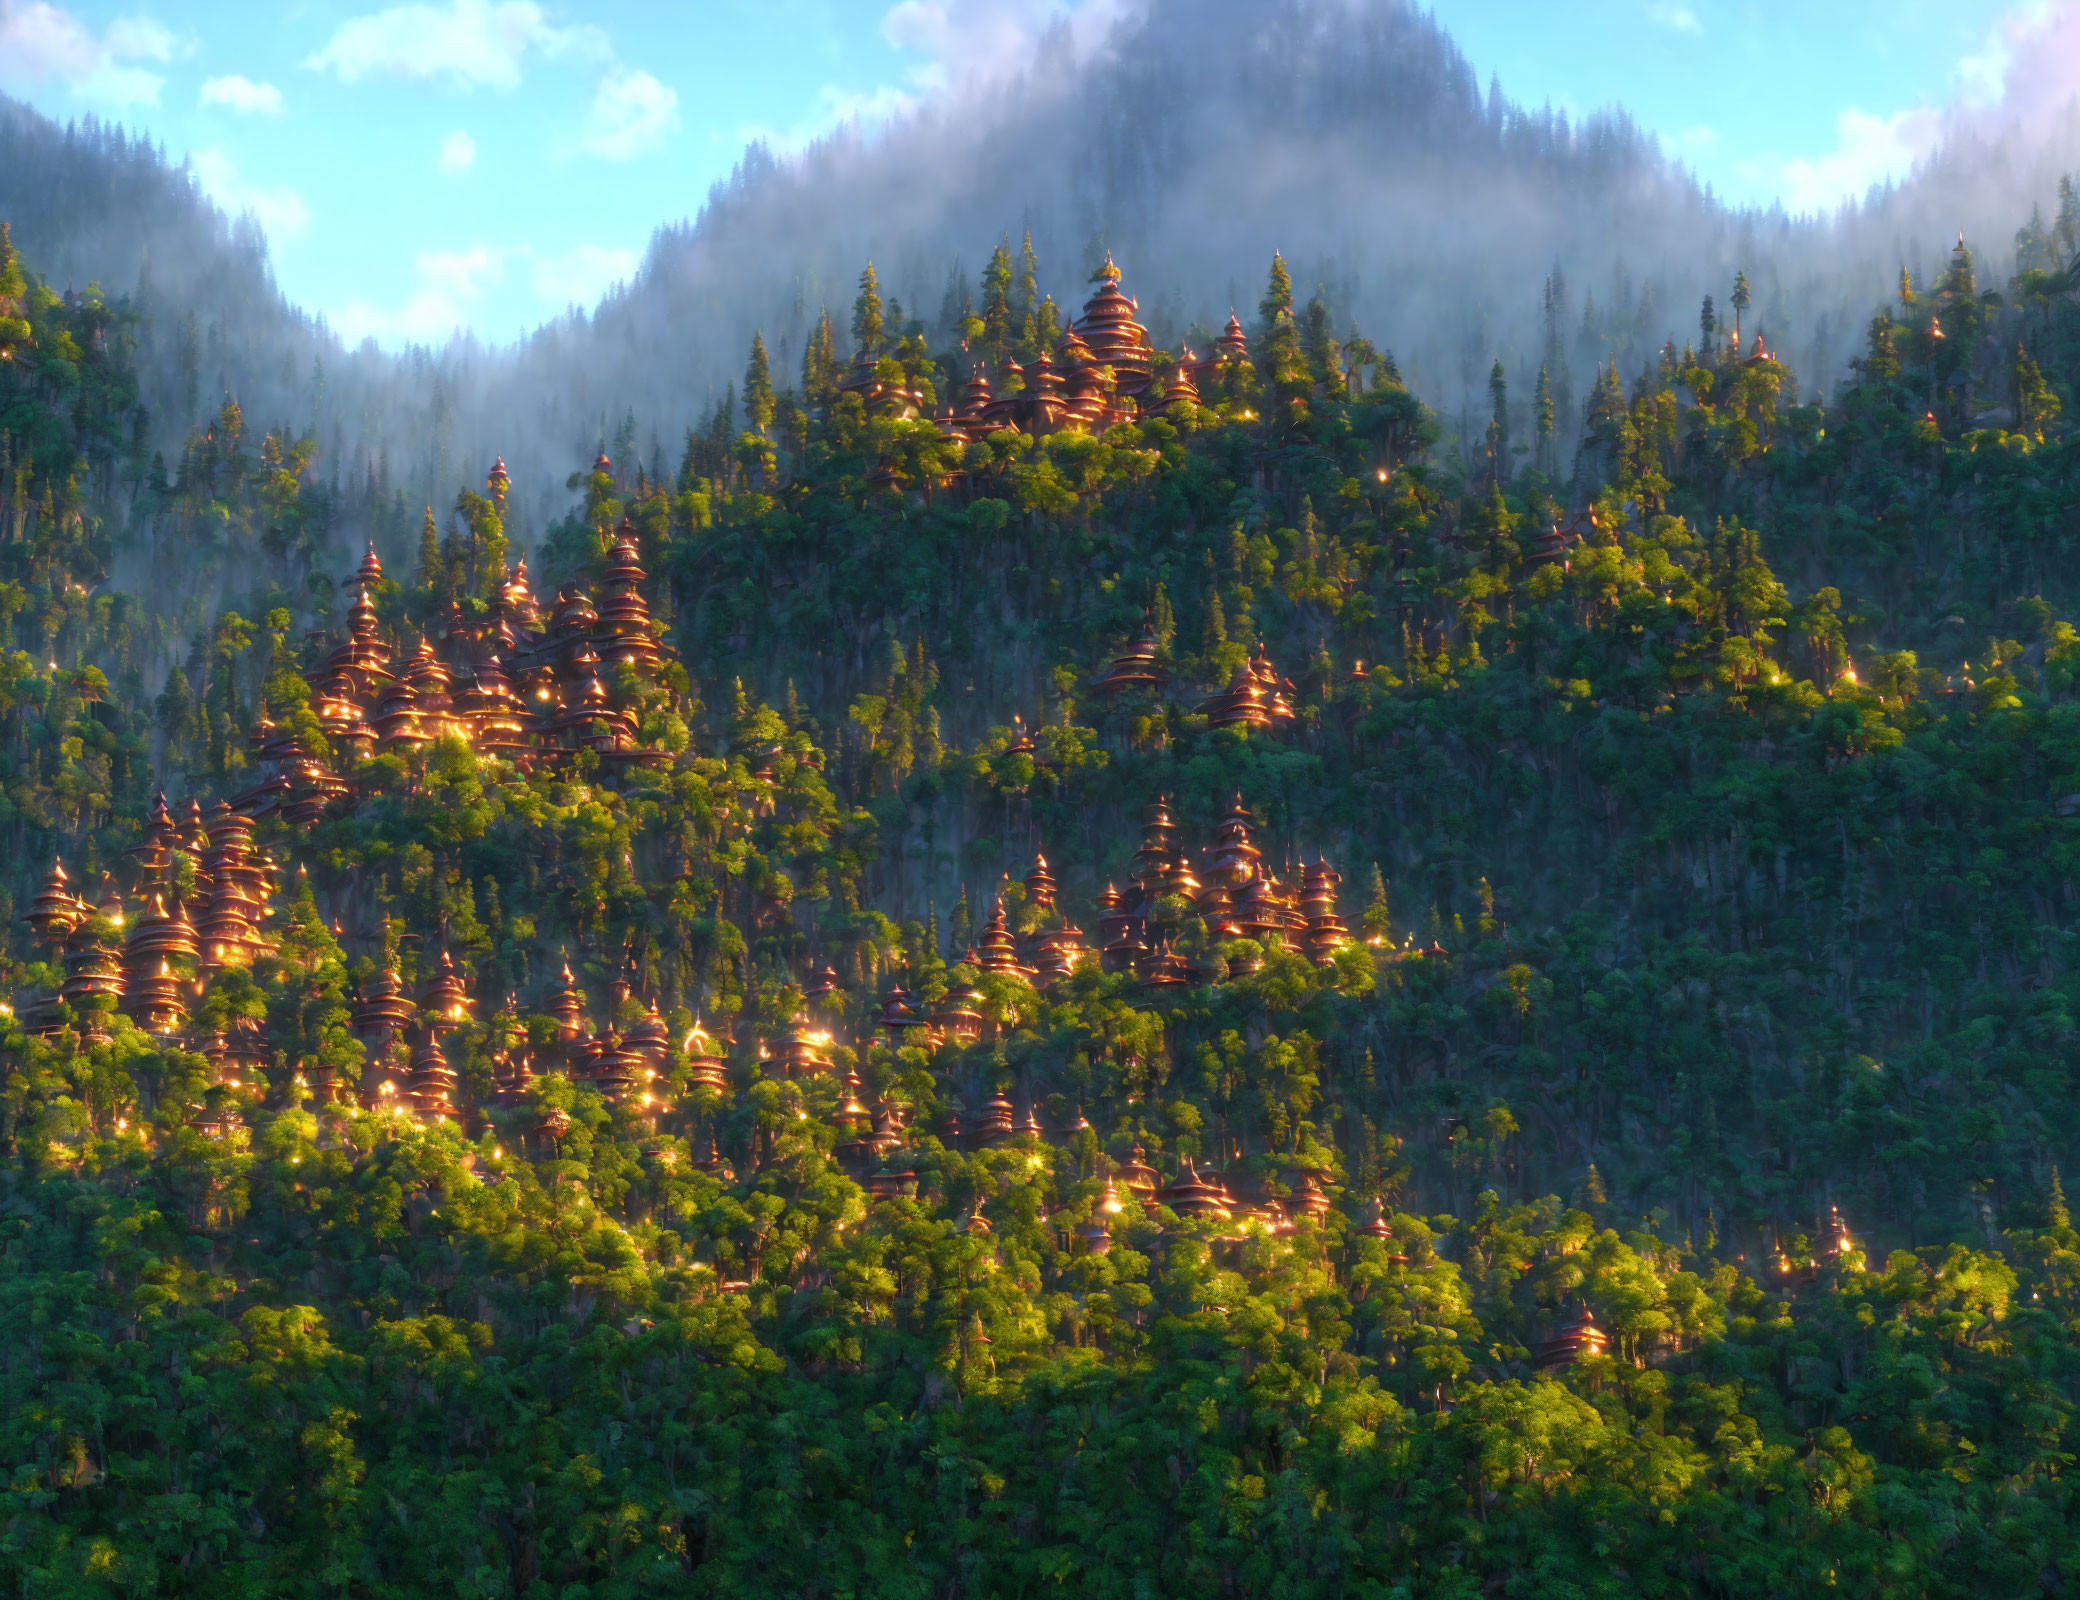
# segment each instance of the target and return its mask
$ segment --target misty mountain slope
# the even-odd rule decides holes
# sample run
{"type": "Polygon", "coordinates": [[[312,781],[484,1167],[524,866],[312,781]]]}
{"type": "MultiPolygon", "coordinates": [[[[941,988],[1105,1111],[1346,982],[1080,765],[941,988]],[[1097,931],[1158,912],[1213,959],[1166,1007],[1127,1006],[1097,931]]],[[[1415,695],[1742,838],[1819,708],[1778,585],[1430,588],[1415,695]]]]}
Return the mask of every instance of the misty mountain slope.
{"type": "Polygon", "coordinates": [[[844,130],[793,158],[754,148],[692,223],[661,228],[640,276],[589,316],[544,329],[519,355],[528,394],[552,395],[527,433],[545,440],[631,411],[695,426],[739,373],[754,325],[790,370],[822,305],[843,314],[864,261],[937,338],[997,239],[1031,228],[1047,293],[1073,312],[1098,248],[1112,249],[1159,342],[1255,306],[1272,251],[1284,251],[1303,295],[1319,285],[1337,313],[1395,354],[1411,385],[1447,417],[1484,416],[1486,372],[1501,358],[1521,406],[1542,364],[1554,368],[1564,436],[1574,430],[1595,368],[1613,358],[1634,373],[1668,340],[1696,339],[1703,295],[1726,302],[1737,271],[1755,285],[1747,333],[1762,332],[1809,393],[1842,383],[1871,311],[1908,265],[1921,282],[1942,270],[1958,229],[1970,235],[1987,285],[2006,281],[2016,219],[2052,199],[2074,119],[2016,111],[1951,117],[1944,150],[1913,177],[1823,219],[1725,207],[1618,111],[1575,122],[1486,91],[1443,27],[1403,0],[1285,0],[1268,8],[1227,0],[1148,0],[1082,57],[1057,33],[1014,80],[937,99],[875,133],[844,130]]]}
{"type": "Polygon", "coordinates": [[[1393,352],[1411,385],[1462,438],[1484,425],[1489,366],[1503,361],[1523,436],[1538,369],[1552,369],[1562,447],[1572,448],[1595,370],[1613,360],[1635,374],[1666,341],[1696,338],[1702,296],[1725,300],[1737,270],[1754,282],[1747,332],[1762,332],[1808,394],[1842,383],[1869,316],[1907,264],[1926,282],[1960,226],[1971,235],[1986,286],[2006,281],[2016,219],[2053,197],[2074,114],[2038,114],[2020,134],[1989,116],[1955,121],[1949,146],[1911,179],[1824,220],[1726,208],[1618,111],[1575,121],[1484,89],[1446,30],[1405,0],[1146,0],[1089,49],[1056,32],[1009,79],[950,90],[879,130],[846,129],[791,157],[755,145],[691,220],[661,225],[639,276],[590,314],[561,317],[515,348],[487,350],[466,340],[400,357],[342,349],[322,323],[284,303],[254,225],[230,222],[148,144],[89,123],[70,130],[0,99],[0,212],[53,275],[128,291],[150,263],[139,372],[165,446],[233,391],[251,415],[319,435],[321,471],[391,513],[346,520],[340,539],[397,539],[398,506],[449,505],[498,452],[513,470],[514,535],[528,545],[567,508],[566,476],[633,415],[645,419],[636,455],[676,462],[684,429],[706,424],[761,329],[785,383],[798,372],[804,341],[824,305],[843,323],[861,266],[872,258],[887,289],[942,348],[992,246],[1031,228],[1044,292],[1073,314],[1098,251],[1112,249],[1159,343],[1204,337],[1233,306],[1250,322],[1273,250],[1284,251],[1303,299],[1319,287],[1337,318],[1393,352]]]}
{"type": "MultiPolygon", "coordinates": [[[[447,442],[429,420],[437,405],[432,372],[467,357],[455,351],[430,365],[424,358],[400,360],[368,346],[350,353],[322,322],[286,301],[274,279],[265,236],[252,216],[231,219],[204,194],[187,167],[174,165],[148,140],[90,118],[65,126],[0,95],[0,218],[10,222],[16,243],[58,289],[98,284],[109,297],[128,296],[139,313],[137,370],[158,445],[172,461],[187,430],[210,417],[228,394],[256,421],[319,434],[331,476],[364,475],[378,454],[395,449],[398,478],[411,477],[407,441],[447,442]]],[[[435,477],[430,457],[419,487],[430,493],[435,477]]]]}
{"type": "MultiPolygon", "coordinates": [[[[1255,303],[1273,250],[1284,250],[1304,291],[1317,285],[1395,354],[1419,389],[1446,406],[1500,354],[1536,369],[1540,283],[1557,258],[1567,275],[1599,285],[1625,260],[1668,275],[1659,300],[1692,321],[1691,288],[1716,283],[1739,227],[1621,115],[1573,124],[1481,93],[1471,68],[1441,28],[1410,6],[1297,0],[1272,8],[1156,0],[1087,60],[1074,61],[1059,38],[1003,93],[931,105],[875,136],[842,133],[789,162],[754,151],[693,225],[661,230],[640,278],[590,319],[543,332],[522,358],[540,370],[582,365],[590,392],[623,391],[638,410],[687,406],[690,373],[700,402],[740,366],[755,306],[777,354],[797,355],[821,304],[843,308],[866,258],[912,313],[937,317],[955,261],[972,274],[1003,232],[1032,229],[1044,286],[1066,310],[1079,304],[1098,243],[1113,249],[1162,340],[1255,303]],[[652,353],[635,371],[613,369],[636,349],[652,353]]],[[[1666,337],[1658,326],[1621,332],[1622,350],[1666,337]]]]}

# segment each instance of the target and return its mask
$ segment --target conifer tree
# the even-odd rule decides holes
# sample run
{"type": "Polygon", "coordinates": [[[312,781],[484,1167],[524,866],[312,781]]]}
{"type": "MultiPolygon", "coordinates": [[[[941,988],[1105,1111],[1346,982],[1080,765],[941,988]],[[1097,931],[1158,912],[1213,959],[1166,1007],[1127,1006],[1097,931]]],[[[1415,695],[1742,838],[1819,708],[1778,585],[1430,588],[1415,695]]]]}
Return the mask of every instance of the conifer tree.
{"type": "Polygon", "coordinates": [[[1737,273],[1731,300],[1736,316],[1735,341],[1736,349],[1742,344],[1742,316],[1752,303],[1752,293],[1747,275],[1742,271],[1737,273]]]}
{"type": "Polygon", "coordinates": [[[1498,358],[1493,364],[1488,381],[1491,403],[1491,417],[1487,432],[1487,448],[1489,456],[1491,477],[1498,484],[1508,476],[1509,433],[1506,373],[1498,358]]]}
{"type": "Polygon", "coordinates": [[[812,405],[826,401],[839,376],[833,324],[829,310],[826,306],[821,313],[816,326],[804,348],[802,378],[803,393],[812,405]]]}
{"type": "Polygon", "coordinates": [[[1261,323],[1266,335],[1282,319],[1291,318],[1293,307],[1293,294],[1290,273],[1281,253],[1275,252],[1264,297],[1260,300],[1259,313],[1261,323]]]}
{"type": "Polygon", "coordinates": [[[1535,424],[1537,435],[1538,465],[1540,469],[1550,471],[1556,422],[1555,406],[1547,369],[1542,364],[1534,397],[1535,424]]]}
{"type": "Polygon", "coordinates": [[[1150,620],[1155,630],[1159,655],[1167,655],[1175,633],[1175,619],[1165,584],[1158,580],[1154,588],[1150,606],[1150,620]]]}
{"type": "Polygon", "coordinates": [[[1304,347],[1309,375],[1313,382],[1333,393],[1342,392],[1342,355],[1332,334],[1329,307],[1318,292],[1309,301],[1305,315],[1304,347]]]}
{"type": "Polygon", "coordinates": [[[2060,265],[2055,248],[2045,226],[2040,205],[2033,205],[2030,220],[2014,235],[2017,272],[2058,272],[2060,265]]]}
{"type": "Polygon", "coordinates": [[[12,243],[10,224],[0,220],[0,306],[13,307],[18,304],[26,292],[26,282],[18,253],[12,243]]]}
{"type": "Polygon", "coordinates": [[[1281,256],[1275,253],[1265,294],[1258,306],[1264,329],[1257,352],[1260,368],[1272,384],[1290,391],[1307,383],[1298,333],[1293,316],[1293,299],[1290,274],[1281,256]]]}
{"type": "Polygon", "coordinates": [[[440,544],[440,534],[436,518],[430,504],[425,507],[420,534],[418,562],[418,584],[423,589],[431,590],[440,586],[444,575],[444,564],[440,544]]]}
{"type": "Polygon", "coordinates": [[[799,451],[805,448],[810,418],[791,387],[780,394],[775,406],[775,424],[781,444],[787,449],[799,451]]]}
{"type": "Polygon", "coordinates": [[[1917,300],[1910,269],[1902,264],[1899,275],[1898,298],[1902,307],[1911,307],[1917,300]]]}
{"type": "Polygon", "coordinates": [[[2071,269],[2080,253],[2080,198],[2071,175],[2064,175],[2059,180],[2059,208],[2052,232],[2052,240],[2059,253],[2061,269],[2071,269]]]}
{"type": "Polygon", "coordinates": [[[1598,379],[1591,391],[1584,417],[1585,435],[1581,443],[1581,453],[1602,462],[1605,470],[1614,469],[1618,460],[1627,418],[1626,402],[1614,355],[1608,366],[1599,371],[1598,379]]]}
{"type": "Polygon", "coordinates": [[[1880,386],[1898,380],[1901,369],[1894,333],[1894,326],[1889,312],[1880,310],[1873,318],[1869,326],[1866,352],[1861,362],[1861,372],[1866,381],[1880,386]]]}
{"type": "Polygon", "coordinates": [[[1012,293],[1012,310],[1022,317],[1031,313],[1038,304],[1037,259],[1029,228],[1023,236],[1012,293]]]}
{"type": "Polygon", "coordinates": [[[743,399],[745,419],[748,430],[763,439],[769,434],[775,411],[775,397],[771,381],[768,357],[761,330],[754,333],[745,379],[743,399]]]}
{"type": "Polygon", "coordinates": [[[1012,302],[1013,269],[1007,238],[993,250],[982,276],[983,302],[983,343],[992,359],[1001,362],[1013,343],[1016,323],[1012,302]]]}
{"type": "Polygon", "coordinates": [[[2041,439],[2046,425],[2058,415],[2062,405],[2055,391],[2024,347],[2018,343],[2014,377],[2016,429],[2041,439]]]}
{"type": "Polygon", "coordinates": [[[1391,923],[1387,883],[1377,862],[1371,866],[1368,899],[1361,920],[1361,930],[1367,940],[1386,940],[1391,930],[1391,923]]]}
{"type": "Polygon", "coordinates": [[[1960,233],[1941,287],[1942,296],[1951,300],[1968,300],[1976,296],[1976,286],[1973,256],[1960,233]]]}
{"type": "Polygon", "coordinates": [[[2071,1227],[2070,1212],[2064,1195],[2058,1166],[2054,1164],[2050,1171],[2046,1204],[2046,1217],[2050,1227],[2063,1230],[2071,1227]]]}
{"type": "Polygon", "coordinates": [[[17,360],[16,352],[29,341],[31,331],[28,323],[20,314],[22,300],[26,292],[26,280],[12,242],[8,223],[0,222],[0,362],[17,360]]]}
{"type": "Polygon", "coordinates": [[[1033,330],[1034,355],[1044,349],[1052,356],[1061,344],[1064,317],[1050,296],[1043,295],[1027,319],[1033,330]]]}
{"type": "Polygon", "coordinates": [[[155,719],[163,735],[167,759],[173,762],[185,739],[193,716],[193,694],[188,675],[177,662],[170,670],[161,691],[154,703],[155,719]]]}
{"type": "Polygon", "coordinates": [[[1714,297],[1707,293],[1703,300],[1699,321],[1701,337],[1700,342],[1701,348],[1709,354],[1715,347],[1715,337],[1718,325],[1714,297]]]}
{"type": "Polygon", "coordinates": [[[870,260],[861,274],[851,322],[856,350],[877,354],[884,338],[884,313],[878,278],[873,264],[870,260]]]}

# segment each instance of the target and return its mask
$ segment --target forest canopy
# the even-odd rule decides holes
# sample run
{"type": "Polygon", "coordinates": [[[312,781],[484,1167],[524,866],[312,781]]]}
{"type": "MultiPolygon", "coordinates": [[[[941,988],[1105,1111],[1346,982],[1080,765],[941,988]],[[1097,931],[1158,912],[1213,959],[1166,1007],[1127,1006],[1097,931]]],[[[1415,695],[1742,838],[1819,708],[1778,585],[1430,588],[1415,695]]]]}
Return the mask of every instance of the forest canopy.
{"type": "Polygon", "coordinates": [[[536,541],[514,536],[503,458],[449,505],[335,474],[321,439],[226,400],[169,450],[140,403],[134,356],[152,308],[48,285],[0,233],[0,788],[8,1005],[0,1032],[0,1414],[9,1465],[0,1564],[22,1594],[1283,1594],[2032,1595],[2080,1580],[2070,1483],[2080,1251],[2059,1178],[2074,1149],[2080,643],[2073,578],[2080,213],[2069,188],[1996,288],[1961,239],[1937,282],[1902,281],[1822,400],[1753,324],[1745,275],[1638,369],[1571,374],[1561,329],[1528,395],[1496,360],[1478,427],[1441,417],[1330,295],[1273,259],[1258,304],[1165,348],[1140,322],[1131,261],[1104,257],[1079,307],[1046,296],[1030,240],[1001,239],[959,315],[930,326],[864,270],[792,364],[764,341],[671,461],[641,458],[637,417],[568,463],[566,510],[536,541]]]}

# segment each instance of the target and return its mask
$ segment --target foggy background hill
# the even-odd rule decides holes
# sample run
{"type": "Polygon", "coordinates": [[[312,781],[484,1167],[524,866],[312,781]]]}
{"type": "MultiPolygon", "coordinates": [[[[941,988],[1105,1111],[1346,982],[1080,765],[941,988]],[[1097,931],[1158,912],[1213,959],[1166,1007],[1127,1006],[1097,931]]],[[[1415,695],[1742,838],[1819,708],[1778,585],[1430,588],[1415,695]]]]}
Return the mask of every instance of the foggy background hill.
{"type": "Polygon", "coordinates": [[[1341,332],[1355,327],[1386,351],[1451,429],[1484,406],[1488,367],[1501,358],[1517,404],[1527,404],[1541,363],[1553,369],[1564,435],[1574,427],[1596,367],[1614,357],[1628,379],[1668,340],[1696,339],[1702,295],[1725,299],[1738,269],[1755,287],[1745,324],[1783,354],[1807,394],[1834,387],[1903,264],[1926,282],[1964,229],[1986,286],[2011,274],[2017,224],[2052,199],[2076,118],[2054,67],[2017,66],[2004,104],[1948,119],[1942,150],[1907,181],[1821,219],[1723,206],[1618,109],[1574,121],[1485,87],[1440,25],[1404,0],[1142,0],[1087,37],[1057,28],[1015,70],[965,78],[877,129],[844,128],[792,157],[754,145],[691,220],[662,222],[639,272],[588,315],[571,314],[507,349],[459,339],[438,350],[350,349],[278,292],[256,224],[226,219],[155,146],[91,121],[66,128],[0,99],[0,208],[32,264],[53,279],[136,296],[145,314],[139,365],[166,454],[231,392],[254,423],[316,433],[348,525],[387,503],[445,506],[501,452],[515,473],[515,536],[530,545],[567,502],[563,478],[604,441],[668,467],[741,370],[753,328],[763,330],[783,382],[797,372],[804,340],[825,305],[841,326],[865,261],[940,349],[997,240],[1032,232],[1043,291],[1073,313],[1095,262],[1109,248],[1160,344],[1204,340],[1233,307],[1251,324],[1273,250],[1284,251],[1300,298],[1321,291],[1341,332]]]}

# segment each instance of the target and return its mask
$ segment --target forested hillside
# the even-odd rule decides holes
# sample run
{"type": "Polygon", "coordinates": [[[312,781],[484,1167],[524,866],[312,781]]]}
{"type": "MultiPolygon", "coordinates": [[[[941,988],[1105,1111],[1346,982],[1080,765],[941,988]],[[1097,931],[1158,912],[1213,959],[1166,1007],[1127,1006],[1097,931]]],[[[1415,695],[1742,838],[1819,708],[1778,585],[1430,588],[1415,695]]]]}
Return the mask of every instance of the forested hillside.
{"type": "Polygon", "coordinates": [[[621,435],[615,460],[650,467],[726,398],[754,329],[792,372],[826,309],[842,317],[861,263],[874,261],[885,293],[941,349],[983,302],[982,268],[997,239],[1034,242],[1042,292],[1070,308],[1107,249],[1134,263],[1141,318],[1163,345],[1207,347],[1231,306],[1252,304],[1266,258],[1283,250],[1304,301],[1319,289],[1343,336],[1361,325],[1435,413],[1461,469],[1482,449],[1490,365],[1503,361],[1518,443],[1535,431],[1534,381],[1547,371],[1560,443],[1571,459],[1594,375],[1614,358],[1628,375],[1693,327],[1694,307],[1744,272],[1751,281],[1751,317],[1812,399],[1830,392],[1859,345],[1867,308],[1906,266],[1923,279],[1940,274],[1955,230],[1967,227],[1992,278],[2039,266],[2057,225],[2056,184],[2080,127],[2066,89],[2016,45],[2010,100],[1948,126],[1944,142],[1911,176],[1819,217],[1728,206],[1615,106],[1575,114],[1523,102],[1479,74],[1437,20],[1408,0],[1132,0],[1101,28],[1065,29],[875,125],[844,124],[797,150],[754,144],[708,193],[664,189],[658,227],[632,280],[506,349],[459,337],[436,349],[343,349],[333,329],[283,300],[256,220],[225,217],[152,142],[91,121],[67,128],[0,98],[0,212],[55,285],[130,297],[139,316],[135,363],[157,446],[170,452],[231,394],[251,417],[316,439],[320,475],[338,491],[447,505],[499,453],[515,474],[506,514],[531,545],[561,513],[568,462],[621,435]]]}
{"type": "Polygon", "coordinates": [[[127,366],[135,378],[139,407],[129,420],[148,447],[170,456],[230,398],[278,431],[291,430],[322,448],[322,473],[335,501],[369,500],[406,489],[421,502],[445,485],[444,501],[455,492],[462,432],[493,429],[491,418],[460,419],[451,387],[479,353],[467,346],[397,357],[368,346],[349,351],[322,321],[289,304],[275,282],[267,240],[253,216],[229,218],[204,195],[193,173],[146,139],[91,118],[65,127],[0,94],[0,217],[53,288],[125,304],[127,366]]]}
{"type": "Polygon", "coordinates": [[[2073,1155],[2080,755],[2072,518],[2080,283],[2048,234],[2042,266],[1983,282],[1967,241],[1869,315],[1853,370],[1803,374],[1757,330],[1746,274],[1720,285],[1687,339],[1596,371],[1570,403],[1490,362],[1483,429],[1457,446],[1383,346],[1274,259],[1237,316],[1195,305],[1211,337],[1150,339],[1123,253],[1064,306],[1007,240],[946,332],[884,297],[874,268],[786,363],[756,337],[724,402],[660,460],[639,417],[573,460],[477,462],[482,484],[430,508],[336,481],[323,439],[224,402],[169,453],[139,419],[133,304],[54,290],[0,246],[0,762],[9,934],[0,1108],[0,1568],[23,1594],[554,1594],[2027,1595],[2080,1580],[2071,1489],[2080,1250],[2058,1177],[2073,1155]],[[512,481],[554,470],[569,487],[545,538],[514,536],[512,481]]]}

